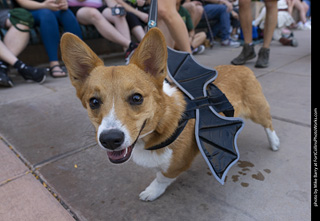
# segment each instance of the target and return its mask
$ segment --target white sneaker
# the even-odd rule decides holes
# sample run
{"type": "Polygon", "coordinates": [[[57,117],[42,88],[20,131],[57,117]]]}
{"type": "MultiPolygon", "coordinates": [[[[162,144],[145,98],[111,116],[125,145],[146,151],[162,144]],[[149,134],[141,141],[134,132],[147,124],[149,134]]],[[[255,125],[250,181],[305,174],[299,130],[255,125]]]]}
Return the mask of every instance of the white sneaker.
{"type": "Polygon", "coordinates": [[[240,47],[240,42],[232,40],[233,39],[227,39],[222,41],[221,40],[221,45],[224,46],[236,47],[240,47]]]}
{"type": "Polygon", "coordinates": [[[193,56],[194,55],[198,54],[202,54],[205,50],[205,46],[203,45],[201,45],[199,46],[192,51],[193,56]]]}

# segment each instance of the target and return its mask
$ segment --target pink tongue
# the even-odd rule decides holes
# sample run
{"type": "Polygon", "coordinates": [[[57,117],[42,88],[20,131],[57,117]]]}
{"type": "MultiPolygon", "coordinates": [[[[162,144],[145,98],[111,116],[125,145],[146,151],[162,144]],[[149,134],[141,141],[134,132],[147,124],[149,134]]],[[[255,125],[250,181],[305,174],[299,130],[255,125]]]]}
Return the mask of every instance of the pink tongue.
{"type": "Polygon", "coordinates": [[[126,154],[127,150],[127,147],[126,149],[119,151],[108,152],[110,151],[107,152],[108,157],[112,160],[118,160],[124,158],[126,154]]]}

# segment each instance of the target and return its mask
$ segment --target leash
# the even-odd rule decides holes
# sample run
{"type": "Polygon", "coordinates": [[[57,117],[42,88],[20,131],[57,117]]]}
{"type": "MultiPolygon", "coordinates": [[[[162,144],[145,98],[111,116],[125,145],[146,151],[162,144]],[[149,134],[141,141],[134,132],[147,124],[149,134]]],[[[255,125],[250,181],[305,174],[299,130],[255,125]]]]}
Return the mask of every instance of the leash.
{"type": "Polygon", "coordinates": [[[149,18],[147,25],[147,31],[148,31],[152,28],[157,26],[157,15],[158,9],[157,4],[157,0],[151,0],[149,13],[149,17],[148,20],[149,18]]]}

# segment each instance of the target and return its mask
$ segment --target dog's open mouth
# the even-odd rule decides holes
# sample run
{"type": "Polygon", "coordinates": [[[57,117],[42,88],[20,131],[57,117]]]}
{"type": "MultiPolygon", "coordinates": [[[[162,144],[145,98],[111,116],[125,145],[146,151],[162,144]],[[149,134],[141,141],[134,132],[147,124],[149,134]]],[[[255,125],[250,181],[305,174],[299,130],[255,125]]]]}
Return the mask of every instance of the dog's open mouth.
{"type": "Polygon", "coordinates": [[[110,161],[115,164],[118,164],[126,162],[130,157],[132,153],[133,147],[135,145],[133,145],[119,151],[108,151],[107,154],[110,161]]]}

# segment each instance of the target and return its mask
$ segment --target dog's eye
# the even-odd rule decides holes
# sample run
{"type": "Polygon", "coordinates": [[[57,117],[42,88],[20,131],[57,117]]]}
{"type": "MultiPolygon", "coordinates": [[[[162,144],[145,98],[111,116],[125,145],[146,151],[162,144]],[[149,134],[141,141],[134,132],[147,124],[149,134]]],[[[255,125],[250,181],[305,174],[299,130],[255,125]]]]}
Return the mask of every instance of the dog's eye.
{"type": "Polygon", "coordinates": [[[92,110],[94,110],[100,108],[101,104],[102,103],[100,99],[96,98],[95,99],[94,97],[89,100],[89,105],[92,110]]]}
{"type": "Polygon", "coordinates": [[[130,98],[129,96],[129,103],[132,105],[139,105],[143,103],[143,96],[141,94],[137,93],[133,94],[130,98]]]}

